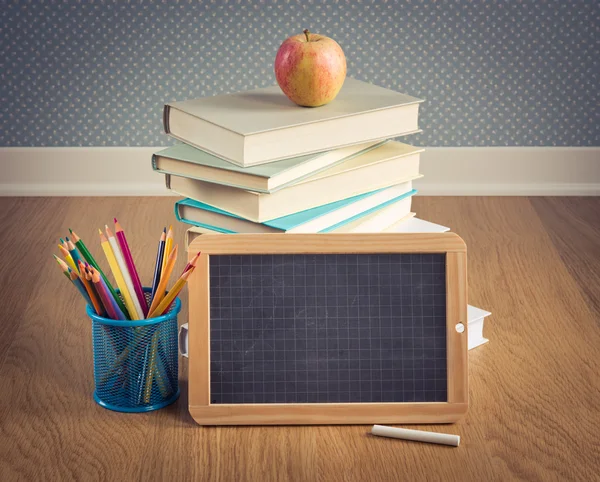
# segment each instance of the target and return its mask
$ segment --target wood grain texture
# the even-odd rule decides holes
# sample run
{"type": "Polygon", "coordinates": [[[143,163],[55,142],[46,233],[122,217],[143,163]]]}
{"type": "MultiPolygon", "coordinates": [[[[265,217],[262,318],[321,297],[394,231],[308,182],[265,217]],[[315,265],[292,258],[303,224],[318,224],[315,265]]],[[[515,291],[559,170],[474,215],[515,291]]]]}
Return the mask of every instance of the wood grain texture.
{"type": "Polygon", "coordinates": [[[456,233],[442,233],[400,234],[394,233],[344,234],[274,234],[262,233],[260,234],[230,234],[226,236],[201,236],[193,240],[188,249],[191,254],[200,251],[206,254],[258,254],[262,253],[277,254],[295,253],[300,254],[327,253],[381,253],[390,252],[421,253],[466,252],[465,242],[456,233]]]}
{"type": "MultiPolygon", "coordinates": [[[[198,427],[187,411],[187,362],[182,360],[180,378],[182,397],[170,407],[149,414],[115,414],[96,405],[91,398],[93,387],[90,324],[75,290],[71,290],[50,256],[56,249],[56,240],[72,226],[102,263],[100,245],[93,235],[116,215],[125,228],[142,281],[151,279],[158,235],[165,223],[175,223],[172,198],[0,199],[0,216],[4,228],[0,234],[0,281],[4,298],[0,329],[0,472],[2,481],[23,480],[348,480],[495,480],[597,480],[600,400],[600,336],[593,296],[600,288],[593,272],[596,244],[593,214],[600,212],[600,200],[503,198],[414,198],[414,209],[419,217],[450,226],[466,241],[469,251],[469,303],[492,311],[485,328],[490,343],[469,352],[469,412],[457,424],[419,427],[462,435],[461,447],[451,448],[368,436],[369,426],[198,427]],[[552,221],[553,211],[568,224],[552,221]],[[539,202],[549,205],[542,212],[539,202]],[[20,275],[19,283],[8,282],[20,275]]],[[[187,296],[183,294],[180,322],[187,322],[187,296]]],[[[176,241],[182,243],[185,225],[174,224],[176,241]]],[[[183,268],[183,255],[175,270],[183,268]]]]}

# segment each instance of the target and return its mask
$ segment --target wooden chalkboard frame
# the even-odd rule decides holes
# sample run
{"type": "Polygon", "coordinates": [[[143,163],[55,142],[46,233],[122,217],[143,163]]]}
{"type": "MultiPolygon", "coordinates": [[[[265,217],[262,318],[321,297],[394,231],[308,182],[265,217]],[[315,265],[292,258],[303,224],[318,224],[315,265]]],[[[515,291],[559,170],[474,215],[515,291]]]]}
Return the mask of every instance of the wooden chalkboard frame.
{"type": "Polygon", "coordinates": [[[189,245],[189,259],[201,251],[196,270],[189,283],[189,410],[195,421],[201,425],[278,425],[301,424],[362,424],[385,423],[451,423],[457,421],[468,410],[467,295],[467,269],[466,246],[463,240],[454,233],[408,234],[383,233],[379,234],[236,234],[199,236],[189,245]],[[446,295],[448,400],[444,402],[374,403],[227,404],[210,404],[210,343],[209,268],[210,256],[216,254],[344,254],[349,253],[446,253],[446,295]],[[456,328],[459,323],[465,328],[460,333],[456,328]]]}

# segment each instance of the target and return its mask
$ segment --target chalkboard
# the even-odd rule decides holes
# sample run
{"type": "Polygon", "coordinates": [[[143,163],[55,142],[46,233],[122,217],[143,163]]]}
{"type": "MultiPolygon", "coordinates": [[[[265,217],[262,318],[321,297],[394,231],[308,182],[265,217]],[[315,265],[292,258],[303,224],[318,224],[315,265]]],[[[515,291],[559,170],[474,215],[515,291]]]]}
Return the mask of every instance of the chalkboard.
{"type": "Polygon", "coordinates": [[[267,255],[213,255],[210,262],[210,381],[211,403],[318,403],[341,402],[441,402],[447,400],[445,254],[385,254],[289,254],[267,255]]]}
{"type": "Polygon", "coordinates": [[[204,235],[193,240],[188,249],[191,257],[201,250],[196,270],[189,283],[189,410],[195,420],[202,424],[442,423],[456,421],[468,408],[466,289],[466,245],[453,233],[411,234],[379,234],[260,234],[204,235]]]}

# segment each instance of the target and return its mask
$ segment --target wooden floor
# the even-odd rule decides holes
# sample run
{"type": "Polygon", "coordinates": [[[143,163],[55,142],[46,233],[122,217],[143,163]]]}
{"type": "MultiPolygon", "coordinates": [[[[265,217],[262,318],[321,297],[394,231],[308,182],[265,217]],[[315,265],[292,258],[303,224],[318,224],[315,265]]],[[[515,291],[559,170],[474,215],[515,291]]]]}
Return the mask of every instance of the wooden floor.
{"type": "MultiPolygon", "coordinates": [[[[0,282],[2,286],[2,311],[0,329],[0,480],[383,480],[569,480],[584,481],[599,480],[600,375],[600,198],[416,198],[413,205],[419,217],[450,226],[465,239],[469,252],[469,303],[493,312],[485,324],[490,343],[470,352],[470,412],[457,425],[422,427],[461,435],[461,447],[455,448],[371,437],[366,426],[200,428],[187,413],[187,366],[184,358],[181,371],[182,396],[176,404],[151,414],[124,414],[107,411],[94,403],[90,325],[76,292],[68,286],[52,260],[58,237],[68,234],[67,228],[73,227],[97,256],[101,257],[96,231],[116,215],[127,230],[135,260],[147,259],[141,266],[143,280],[151,277],[157,235],[165,223],[175,223],[171,198],[18,198],[0,198],[0,282]]],[[[183,242],[184,225],[176,224],[176,241],[183,242]]]]}

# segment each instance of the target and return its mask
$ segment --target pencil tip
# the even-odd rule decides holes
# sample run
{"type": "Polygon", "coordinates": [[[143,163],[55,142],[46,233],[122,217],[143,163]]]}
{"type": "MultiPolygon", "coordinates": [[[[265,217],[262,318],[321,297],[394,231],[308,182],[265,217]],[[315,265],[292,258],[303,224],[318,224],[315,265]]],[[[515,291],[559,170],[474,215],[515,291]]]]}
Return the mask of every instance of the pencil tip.
{"type": "Polygon", "coordinates": [[[164,233],[166,233],[166,227],[164,227],[163,230],[164,233]]]}
{"type": "Polygon", "coordinates": [[[99,234],[102,235],[102,232],[100,228],[98,228],[99,234]]]}
{"type": "Polygon", "coordinates": [[[69,231],[72,235],[73,232],[71,228],[68,228],[69,231]]]}
{"type": "Polygon", "coordinates": [[[60,242],[63,243],[64,243],[64,239],[63,238],[59,238],[60,242]]]}
{"type": "Polygon", "coordinates": [[[68,243],[69,240],[69,237],[65,237],[65,239],[68,243]]]}
{"type": "Polygon", "coordinates": [[[114,219],[113,217],[114,223],[118,223],[116,216],[114,219]]]}

